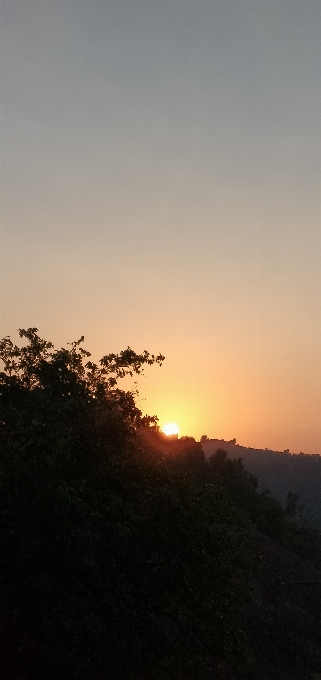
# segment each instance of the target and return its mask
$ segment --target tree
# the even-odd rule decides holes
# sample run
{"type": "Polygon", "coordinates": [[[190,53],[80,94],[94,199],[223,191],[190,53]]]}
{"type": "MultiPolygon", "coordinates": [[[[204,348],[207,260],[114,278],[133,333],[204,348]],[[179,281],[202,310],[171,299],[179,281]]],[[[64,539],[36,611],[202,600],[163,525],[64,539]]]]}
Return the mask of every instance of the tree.
{"type": "Polygon", "coordinates": [[[299,494],[295,493],[290,490],[287,495],[286,504],[286,514],[290,517],[294,517],[299,513],[300,518],[301,516],[305,506],[303,504],[299,504],[299,494]]]}
{"type": "Polygon", "coordinates": [[[81,347],[84,340],[84,335],[78,341],[70,343],[70,349],[54,350],[53,344],[44,340],[39,337],[37,328],[19,329],[20,338],[27,338],[28,344],[19,348],[7,336],[0,341],[0,358],[4,365],[4,369],[0,374],[0,394],[2,400],[1,420],[4,426],[10,422],[10,412],[16,411],[18,406],[20,415],[22,406],[28,404],[30,412],[34,411],[34,416],[42,416],[45,408],[79,413],[85,409],[102,406],[111,410],[120,410],[127,421],[136,427],[156,424],[156,417],[144,417],[135,404],[135,392],[131,391],[126,392],[118,388],[118,381],[124,377],[142,373],[145,365],[157,364],[161,366],[165,357],[160,354],[156,356],[146,351],[140,354],[135,353],[130,347],[118,354],[108,354],[101,358],[99,366],[91,361],[85,361],[92,355],[81,347]]]}
{"type": "Polygon", "coordinates": [[[150,678],[161,680],[188,676],[194,668],[207,670],[220,661],[223,649],[239,663],[240,636],[234,605],[229,599],[231,575],[240,558],[234,538],[215,525],[222,502],[207,491],[203,502],[202,472],[207,467],[200,443],[190,436],[173,443],[178,465],[148,449],[142,430],[155,429],[156,417],[144,417],[136,404],[134,392],[120,390],[120,378],[140,373],[146,365],[163,363],[163,355],[137,354],[129,348],[120,353],[105,355],[98,366],[91,362],[89,353],[82,348],[83,338],[57,351],[51,343],[41,339],[35,327],[18,331],[27,344],[19,348],[7,337],[0,342],[0,356],[5,367],[0,374],[0,534],[1,540],[0,587],[0,673],[8,680],[53,680],[74,677],[81,680],[109,677],[119,680],[150,678]]]}
{"type": "Polygon", "coordinates": [[[117,384],[118,380],[128,375],[142,374],[144,365],[161,364],[166,358],[160,354],[156,356],[151,354],[145,350],[140,354],[135,353],[130,347],[118,354],[110,354],[103,356],[100,362],[101,368],[89,360],[84,366],[84,359],[92,354],[80,347],[84,340],[84,335],[77,341],[70,343],[71,349],[54,350],[53,344],[40,338],[37,333],[37,327],[28,329],[19,329],[19,337],[28,339],[28,344],[20,348],[12,343],[11,339],[7,336],[0,341],[0,357],[4,365],[4,372],[0,373],[1,379],[6,383],[10,377],[14,382],[30,389],[51,387],[52,388],[59,384],[62,389],[65,384],[70,389],[75,380],[80,384],[85,385],[90,394],[96,398],[111,391],[117,384]]]}
{"type": "Polygon", "coordinates": [[[20,348],[7,337],[0,341],[0,357],[5,369],[0,373],[0,441],[3,453],[11,459],[15,451],[29,460],[34,459],[40,467],[46,464],[54,465],[65,480],[78,479],[94,475],[98,483],[97,471],[102,464],[107,470],[107,459],[115,455],[123,457],[131,450],[140,430],[157,426],[157,416],[144,416],[135,401],[137,394],[134,390],[123,391],[118,385],[121,378],[141,373],[146,365],[162,364],[164,358],[161,354],[153,355],[146,351],[140,354],[135,353],[130,347],[118,354],[106,354],[97,365],[90,361],[90,353],[82,348],[83,337],[66,348],[55,350],[53,344],[40,338],[36,328],[19,329],[20,338],[27,338],[27,343],[20,348]]]}
{"type": "MultiPolygon", "coordinates": [[[[0,377],[0,676],[9,680],[88,680],[145,680],[163,680],[222,677],[230,678],[285,677],[275,654],[277,640],[293,640],[293,617],[288,618],[288,608],[271,616],[270,597],[265,596],[266,585],[275,581],[274,560],[269,572],[269,560],[262,560],[262,545],[269,547],[263,536],[273,537],[281,545],[316,562],[321,554],[320,534],[287,519],[284,508],[266,493],[258,494],[256,479],[244,471],[241,459],[229,459],[225,450],[220,450],[207,462],[200,442],[186,436],[162,446],[162,435],[157,430],[155,417],[143,416],[135,401],[136,392],[119,389],[119,379],[142,371],[146,365],[161,364],[163,357],[128,350],[104,356],[98,366],[90,362],[90,354],[81,347],[84,338],[58,351],[33,328],[20,331],[20,337],[28,339],[25,347],[18,347],[5,337],[0,343],[0,357],[5,365],[0,377]],[[260,642],[273,652],[261,671],[260,642]],[[258,600],[263,619],[258,619],[258,600]],[[260,581],[260,568],[267,569],[260,581]]],[[[317,618],[309,620],[304,609],[294,661],[293,672],[303,667],[309,676],[319,665],[319,630],[317,618]]],[[[290,505],[297,505],[297,494],[293,494],[290,505]]]]}

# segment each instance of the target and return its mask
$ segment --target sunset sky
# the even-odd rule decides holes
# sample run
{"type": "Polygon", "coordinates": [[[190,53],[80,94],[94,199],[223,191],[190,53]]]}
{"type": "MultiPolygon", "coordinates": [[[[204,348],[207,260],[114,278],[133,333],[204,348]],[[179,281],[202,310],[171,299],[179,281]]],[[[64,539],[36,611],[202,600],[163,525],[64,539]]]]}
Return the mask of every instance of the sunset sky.
{"type": "Polygon", "coordinates": [[[181,434],[230,439],[247,446],[321,453],[321,0],[138,0],[1,0],[1,336],[10,335],[17,341],[17,328],[34,326],[58,347],[85,335],[85,348],[92,351],[94,359],[130,346],[136,351],[160,352],[167,357],[162,368],[152,366],[138,382],[142,410],[159,415],[160,425],[168,421],[179,424],[181,434]]]}

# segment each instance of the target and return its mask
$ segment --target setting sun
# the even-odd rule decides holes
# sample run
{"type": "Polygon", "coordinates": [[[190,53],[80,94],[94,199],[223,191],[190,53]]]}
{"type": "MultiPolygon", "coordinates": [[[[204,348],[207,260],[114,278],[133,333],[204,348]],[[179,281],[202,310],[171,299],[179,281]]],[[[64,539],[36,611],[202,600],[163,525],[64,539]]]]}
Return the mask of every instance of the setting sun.
{"type": "Polygon", "coordinates": [[[162,430],[167,436],[179,434],[180,429],[176,424],[172,423],[166,423],[162,429],[162,430]]]}

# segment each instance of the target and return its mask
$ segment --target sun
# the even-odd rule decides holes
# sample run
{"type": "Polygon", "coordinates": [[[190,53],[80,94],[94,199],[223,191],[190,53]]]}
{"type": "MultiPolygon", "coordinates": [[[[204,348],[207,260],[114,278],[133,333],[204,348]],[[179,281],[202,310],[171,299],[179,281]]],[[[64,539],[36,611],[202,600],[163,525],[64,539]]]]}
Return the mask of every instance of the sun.
{"type": "Polygon", "coordinates": [[[167,423],[163,426],[162,431],[163,431],[165,435],[169,436],[172,435],[176,435],[179,433],[180,429],[176,424],[172,423],[167,423]]]}

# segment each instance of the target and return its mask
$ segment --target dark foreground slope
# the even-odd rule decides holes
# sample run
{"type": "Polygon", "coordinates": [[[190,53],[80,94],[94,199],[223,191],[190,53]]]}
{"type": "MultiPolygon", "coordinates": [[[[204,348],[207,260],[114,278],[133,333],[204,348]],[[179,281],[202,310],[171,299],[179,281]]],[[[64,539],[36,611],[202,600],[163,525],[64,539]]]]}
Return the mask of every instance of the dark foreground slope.
{"type": "Polygon", "coordinates": [[[255,479],[245,473],[241,461],[231,461],[220,450],[207,462],[200,445],[190,438],[167,441],[136,407],[133,396],[118,389],[115,381],[128,369],[140,370],[142,364],[158,359],[146,354],[107,355],[102,374],[90,366],[83,371],[83,355],[78,345],[56,353],[42,343],[33,328],[24,352],[6,344],[7,357],[15,358],[16,366],[8,363],[1,377],[1,400],[0,513],[1,531],[0,674],[7,680],[110,680],[196,680],[225,679],[310,680],[321,672],[320,645],[321,542],[319,533],[287,516],[281,506],[266,494],[258,493],[255,479]]]}

